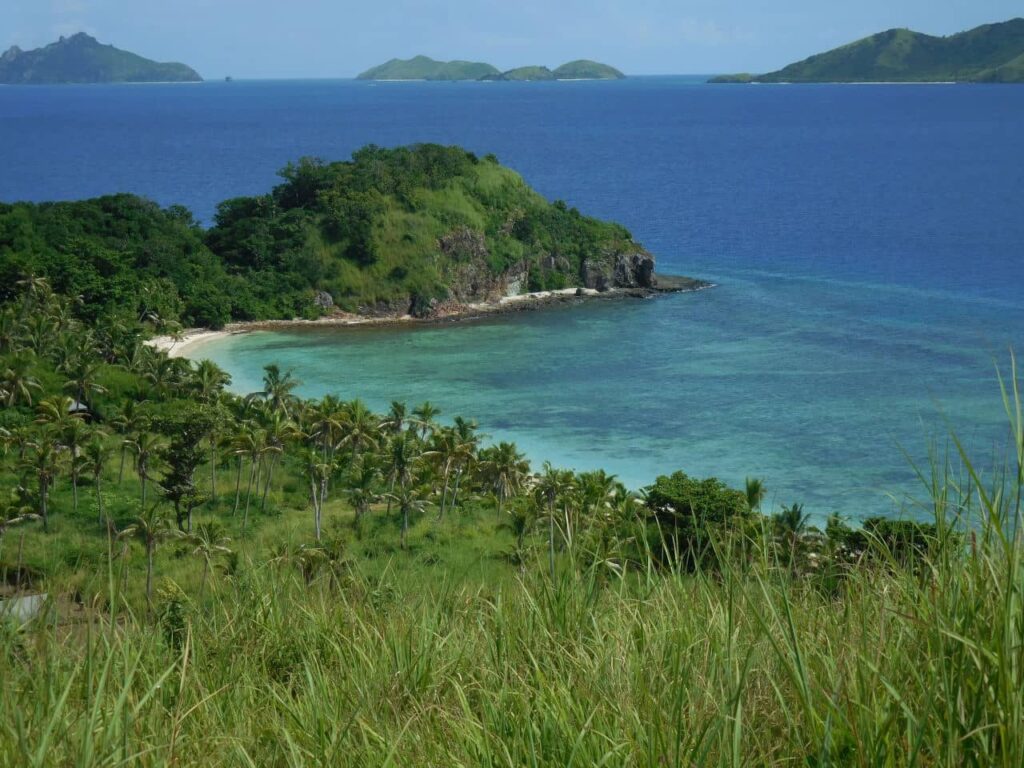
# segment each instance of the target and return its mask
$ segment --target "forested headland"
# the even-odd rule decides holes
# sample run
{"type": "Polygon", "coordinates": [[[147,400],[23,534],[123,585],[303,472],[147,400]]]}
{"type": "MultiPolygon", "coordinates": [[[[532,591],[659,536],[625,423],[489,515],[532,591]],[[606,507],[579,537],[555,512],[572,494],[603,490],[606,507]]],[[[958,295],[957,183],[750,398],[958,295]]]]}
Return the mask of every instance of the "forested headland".
{"type": "Polygon", "coordinates": [[[492,156],[481,158],[454,146],[419,145],[395,150],[369,146],[355,153],[351,161],[332,163],[306,158],[281,170],[282,183],[265,195],[230,199],[219,205],[212,227],[205,228],[181,205],[164,208],[136,196],[123,194],[78,202],[0,204],[0,299],[10,299],[25,274],[47,278],[57,293],[79,297],[83,317],[159,318],[186,326],[218,328],[232,321],[323,317],[334,309],[370,315],[429,317],[452,308],[505,295],[578,286],[596,289],[656,287],[655,260],[622,226],[590,218],[561,202],[550,203],[492,156]]]}

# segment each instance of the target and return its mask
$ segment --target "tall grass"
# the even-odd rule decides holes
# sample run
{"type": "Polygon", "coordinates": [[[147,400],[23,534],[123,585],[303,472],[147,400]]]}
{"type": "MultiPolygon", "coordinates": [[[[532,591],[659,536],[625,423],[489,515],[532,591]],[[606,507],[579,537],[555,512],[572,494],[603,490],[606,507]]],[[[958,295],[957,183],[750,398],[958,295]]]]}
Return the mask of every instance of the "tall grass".
{"type": "Polygon", "coordinates": [[[937,463],[921,473],[931,494],[940,539],[927,555],[909,567],[878,543],[872,564],[850,569],[835,590],[764,555],[727,560],[712,573],[647,572],[620,575],[600,563],[578,568],[565,561],[551,579],[543,552],[513,581],[432,583],[385,568],[371,577],[339,568],[309,582],[281,563],[247,562],[200,605],[170,582],[162,584],[155,618],[133,613],[117,596],[118,576],[111,565],[111,598],[78,625],[41,623],[0,635],[0,765],[477,766],[997,766],[1019,768],[1024,762],[1024,587],[1019,520],[1024,474],[1024,429],[1016,384],[1005,389],[1013,445],[1006,465],[986,476],[961,452],[962,474],[937,463]]]}

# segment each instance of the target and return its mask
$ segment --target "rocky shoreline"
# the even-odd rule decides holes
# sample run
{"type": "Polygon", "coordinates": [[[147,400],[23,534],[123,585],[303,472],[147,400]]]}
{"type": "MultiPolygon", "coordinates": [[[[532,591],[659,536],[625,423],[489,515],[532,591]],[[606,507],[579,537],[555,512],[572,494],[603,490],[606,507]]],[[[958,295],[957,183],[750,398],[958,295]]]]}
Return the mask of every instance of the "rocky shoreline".
{"type": "Polygon", "coordinates": [[[170,357],[186,357],[198,347],[208,341],[227,336],[257,331],[335,327],[419,326],[468,321],[518,312],[531,311],[595,300],[645,299],[672,293],[694,292],[714,287],[713,283],[692,278],[658,275],[655,286],[647,288],[612,288],[601,291],[588,288],[573,288],[509,296],[496,301],[461,304],[439,308],[435,313],[423,318],[407,314],[362,315],[338,311],[315,320],[289,319],[250,321],[230,323],[220,330],[191,329],[178,336],[162,336],[151,339],[147,344],[168,353],[170,357]]]}

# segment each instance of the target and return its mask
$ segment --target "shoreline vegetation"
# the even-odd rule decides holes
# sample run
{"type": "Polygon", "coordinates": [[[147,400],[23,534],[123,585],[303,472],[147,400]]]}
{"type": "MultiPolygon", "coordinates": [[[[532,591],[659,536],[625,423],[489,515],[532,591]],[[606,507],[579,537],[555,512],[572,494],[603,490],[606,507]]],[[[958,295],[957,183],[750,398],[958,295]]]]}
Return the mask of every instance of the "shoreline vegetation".
{"type": "Polygon", "coordinates": [[[168,332],[181,327],[223,328],[230,323],[349,316],[432,319],[465,312],[467,307],[499,304],[505,296],[573,291],[605,293],[671,290],[674,282],[657,274],[655,259],[623,226],[591,218],[561,201],[549,202],[493,156],[479,157],[460,148],[426,144],[391,149],[369,146],[356,152],[350,161],[330,163],[307,157],[281,170],[282,183],[266,194],[221,202],[211,227],[201,227],[181,205],[163,208],[133,195],[117,195],[79,202],[0,204],[0,300],[12,295],[16,281],[29,274],[50,278],[57,292],[81,297],[86,315],[94,319],[131,308],[136,319],[156,318],[168,332]]]}
{"type": "Polygon", "coordinates": [[[601,292],[594,289],[572,288],[506,296],[496,301],[471,304],[447,310],[446,314],[420,318],[408,314],[399,316],[378,316],[338,313],[310,320],[300,318],[229,323],[220,329],[192,328],[175,333],[155,336],[145,342],[155,349],[165,352],[171,357],[190,358],[200,346],[217,339],[258,331],[341,327],[346,328],[393,326],[410,328],[483,319],[523,311],[531,311],[595,300],[618,300],[651,298],[670,293],[683,293],[701,291],[716,287],[711,283],[695,279],[661,275],[656,289],[611,289],[601,292]]]}
{"type": "Polygon", "coordinates": [[[0,303],[0,723],[0,765],[228,765],[757,766],[983,765],[1017,768],[1024,750],[1024,548],[1020,523],[1024,496],[1024,428],[1016,367],[1001,382],[1008,418],[1009,452],[987,472],[958,449],[917,469],[929,500],[908,519],[830,520],[817,529],[799,502],[765,510],[766,481],[750,477],[742,489],[677,471],[633,492],[608,474],[532,466],[512,443],[490,444],[468,418],[445,419],[430,402],[374,413],[358,400],[298,398],[295,377],[270,363],[260,389],[243,397],[229,392],[230,377],[212,363],[175,359],[143,343],[161,324],[158,317],[91,317],[80,299],[55,293],[47,279],[28,275],[0,303]]]}

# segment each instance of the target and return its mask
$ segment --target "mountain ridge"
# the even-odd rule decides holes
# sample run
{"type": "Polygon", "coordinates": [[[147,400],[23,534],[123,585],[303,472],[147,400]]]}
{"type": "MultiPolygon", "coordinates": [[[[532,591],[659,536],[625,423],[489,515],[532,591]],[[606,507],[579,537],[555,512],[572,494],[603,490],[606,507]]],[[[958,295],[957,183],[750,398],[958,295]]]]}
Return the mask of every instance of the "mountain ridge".
{"type": "Polygon", "coordinates": [[[952,35],[942,37],[929,35],[902,28],[889,29],[791,64],[779,70],[762,75],[740,74],[715,77],[709,81],[717,83],[938,82],[985,82],[1024,83],[1024,17],[1004,22],[984,25],[952,35]]]}
{"type": "Polygon", "coordinates": [[[0,84],[15,85],[122,83],[181,82],[201,82],[202,78],[194,69],[178,62],[160,63],[100,42],[86,33],[78,33],[37,49],[26,51],[15,45],[0,56],[0,84]]]}

